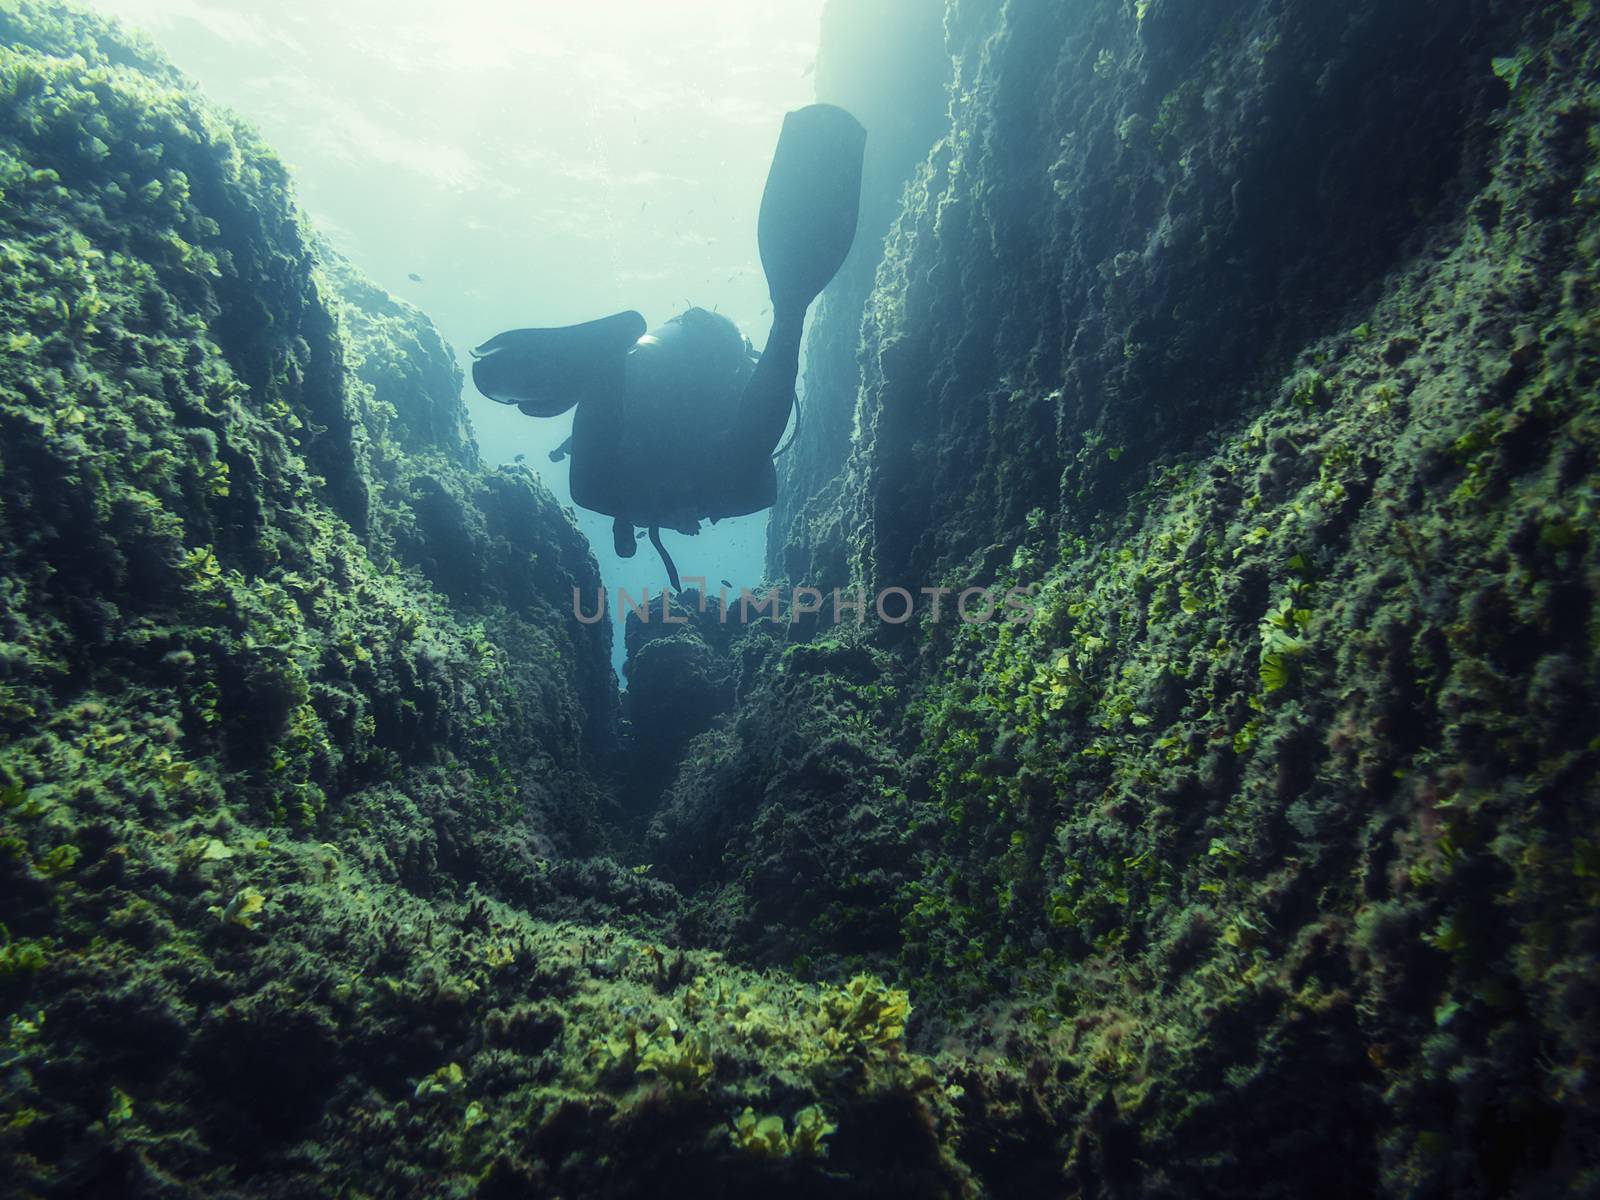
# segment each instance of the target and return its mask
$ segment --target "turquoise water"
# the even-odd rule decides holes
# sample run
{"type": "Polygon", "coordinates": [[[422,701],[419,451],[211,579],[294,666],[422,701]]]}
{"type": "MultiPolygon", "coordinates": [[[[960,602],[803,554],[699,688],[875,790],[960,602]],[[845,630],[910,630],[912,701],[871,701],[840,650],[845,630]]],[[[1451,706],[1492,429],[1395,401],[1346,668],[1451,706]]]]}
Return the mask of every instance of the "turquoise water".
{"type": "MultiPolygon", "coordinates": [[[[770,315],[754,239],[756,211],[783,113],[810,101],[821,0],[752,4],[735,0],[672,7],[625,0],[583,4],[464,0],[447,7],[415,0],[283,0],[268,11],[241,0],[99,0],[90,6],[149,34],[208,94],[254,123],[289,164],[316,229],[375,281],[424,309],[465,361],[468,349],[507,327],[574,323],[633,307],[653,325],[693,304],[723,312],[761,347],[770,315]]],[[[468,381],[466,397],[481,453],[489,464],[523,459],[566,502],[567,468],[546,458],[570,433],[571,414],[540,422],[484,400],[468,381]]],[[[762,578],[766,512],[709,526],[696,540],[663,533],[682,573],[753,588],[762,578]]],[[[646,542],[631,561],[614,556],[609,519],[576,510],[610,588],[661,590],[666,575],[646,542]]]]}

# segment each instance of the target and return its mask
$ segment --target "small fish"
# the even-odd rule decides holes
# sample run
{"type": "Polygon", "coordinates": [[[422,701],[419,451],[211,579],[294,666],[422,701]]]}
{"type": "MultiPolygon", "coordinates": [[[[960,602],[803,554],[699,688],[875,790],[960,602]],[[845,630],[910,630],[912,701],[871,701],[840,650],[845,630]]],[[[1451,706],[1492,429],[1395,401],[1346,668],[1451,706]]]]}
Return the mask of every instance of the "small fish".
{"type": "Polygon", "coordinates": [[[733,588],[732,582],[726,579],[722,579],[721,582],[722,586],[726,588],[733,588]]]}
{"type": "Polygon", "coordinates": [[[409,272],[407,278],[411,281],[417,283],[421,283],[425,282],[424,278],[419,274],[415,272],[409,272]]]}
{"type": "Polygon", "coordinates": [[[521,463],[525,461],[526,457],[526,453],[518,453],[513,457],[513,462],[517,463],[521,463]]]}

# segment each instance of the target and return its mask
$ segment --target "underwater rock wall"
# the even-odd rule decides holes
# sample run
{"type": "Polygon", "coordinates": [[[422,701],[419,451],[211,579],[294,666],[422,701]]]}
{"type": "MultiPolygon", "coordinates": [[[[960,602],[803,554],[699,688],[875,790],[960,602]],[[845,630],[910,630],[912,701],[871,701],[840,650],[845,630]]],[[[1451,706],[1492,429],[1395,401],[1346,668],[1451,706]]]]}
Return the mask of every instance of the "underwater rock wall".
{"type": "Polygon", "coordinates": [[[16,736],[7,751],[10,782],[74,791],[73,772],[139,782],[160,803],[214,809],[224,792],[307,826],[419,771],[461,772],[486,803],[548,809],[562,837],[596,841],[589,755],[610,738],[616,699],[602,683],[609,630],[571,619],[570,586],[598,583],[588,548],[550,496],[522,473],[479,470],[450,353],[424,318],[374,290],[304,235],[281,164],[246,131],[217,116],[159,66],[117,65],[80,39],[76,58],[36,52],[52,30],[90,27],[89,21],[26,5],[6,15],[5,202],[5,437],[6,719],[16,736]],[[589,815],[565,796],[588,795],[589,815]]]}
{"type": "MultiPolygon", "coordinates": [[[[370,286],[304,230],[282,165],[251,131],[208,106],[153,50],[99,20],[51,4],[0,5],[0,892],[0,1152],[3,1193],[133,1197],[189,1184],[210,1194],[257,1169],[314,1181],[328,1162],[262,1166],[315,1128],[332,1096],[376,1112],[481,1038],[482,972],[514,984],[547,926],[494,936],[493,897],[564,910],[652,889],[614,864],[562,867],[608,848],[609,792],[601,757],[614,749],[618,703],[609,664],[610,625],[580,626],[570,614],[572,588],[598,589],[596,562],[574,524],[529,472],[479,465],[450,351],[423,316],[370,286]]],[[[293,1194],[332,1194],[334,1185],[306,1181],[293,1194]]]]}
{"type": "Polygon", "coordinates": [[[896,224],[862,333],[862,394],[846,527],[858,570],[877,585],[973,565],[989,545],[1019,541],[1034,507],[1055,525],[1084,528],[1161,456],[1191,450],[1246,406],[1256,384],[1377,286],[1408,240],[1455,187],[1498,83],[1484,71],[1484,50],[1511,7],[1478,0],[1425,4],[1290,5],[1216,0],[1208,3],[952,4],[946,18],[954,71],[949,119],[896,224]]]}
{"type": "Polygon", "coordinates": [[[816,985],[758,972],[682,943],[680,897],[627,847],[634,813],[618,804],[617,709],[607,624],[577,624],[570,598],[599,590],[594,558],[569,517],[525,469],[484,470],[466,431],[458,373],[433,327],[317,245],[294,207],[285,169],[251,131],[208,106],[152,49],[110,24],[55,4],[0,1],[0,983],[0,1197],[663,1196],[954,1194],[962,1188],[952,1111],[929,1062],[905,1045],[906,993],[864,973],[816,985]]]}
{"type": "MultiPolygon", "coordinates": [[[[1579,1195],[1596,1186],[1597,820],[1596,410],[1600,31],[1592,4],[1050,3],[951,3],[945,33],[956,67],[950,126],[909,188],[863,313],[859,380],[847,466],[773,547],[771,573],[884,586],[1038,585],[1032,622],[747,634],[737,719],[697,740],[656,821],[657,854],[691,895],[692,920],[744,956],[830,975],[867,963],[910,989],[914,1039],[959,1090],[964,1159],[993,1195],[1579,1195]]],[[[845,345],[855,318],[841,306],[821,313],[810,345],[845,345]]],[[[822,479],[838,452],[807,446],[822,479]]]]}
{"type": "Polygon", "coordinates": [[[628,743],[626,776],[621,782],[621,799],[636,824],[646,822],[678,767],[690,740],[706,731],[733,706],[736,667],[729,657],[730,643],[739,626],[728,623],[723,606],[692,589],[671,600],[665,593],[653,603],[632,608],[626,613],[625,629],[627,689],[623,699],[628,743]]]}
{"type": "Polygon", "coordinates": [[[830,0],[824,10],[815,76],[816,100],[845,107],[868,128],[858,229],[849,257],[814,305],[800,386],[800,411],[791,446],[777,459],[781,482],[768,525],[768,561],[777,576],[816,586],[849,578],[837,529],[839,488],[850,448],[859,378],[860,317],[883,256],[883,239],[901,211],[903,187],[948,123],[947,92],[953,69],[944,45],[942,5],[923,0],[830,0]],[[810,527],[818,522],[836,526],[829,535],[810,527]]]}

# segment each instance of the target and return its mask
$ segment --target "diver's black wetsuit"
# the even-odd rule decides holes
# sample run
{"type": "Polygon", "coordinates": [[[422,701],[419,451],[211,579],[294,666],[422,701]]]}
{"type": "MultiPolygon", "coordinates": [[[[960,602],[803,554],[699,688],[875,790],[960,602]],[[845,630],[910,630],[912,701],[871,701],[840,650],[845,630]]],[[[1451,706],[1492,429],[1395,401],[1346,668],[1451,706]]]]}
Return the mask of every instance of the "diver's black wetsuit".
{"type": "Polygon", "coordinates": [[[807,307],[840,267],[852,244],[857,219],[865,132],[851,115],[831,105],[814,105],[787,115],[763,196],[757,235],[774,311],[767,345],[752,369],[750,347],[727,318],[694,308],[647,333],[644,318],[632,310],[572,327],[507,331],[475,350],[474,381],[482,393],[534,416],[555,416],[577,404],[570,441],[572,498],[577,505],[613,517],[617,553],[632,556],[635,526],[647,526],[676,586],[676,572],[659,541],[659,527],[694,533],[702,520],[744,515],[769,507],[777,494],[771,457],[793,412],[800,341],[807,307]]]}

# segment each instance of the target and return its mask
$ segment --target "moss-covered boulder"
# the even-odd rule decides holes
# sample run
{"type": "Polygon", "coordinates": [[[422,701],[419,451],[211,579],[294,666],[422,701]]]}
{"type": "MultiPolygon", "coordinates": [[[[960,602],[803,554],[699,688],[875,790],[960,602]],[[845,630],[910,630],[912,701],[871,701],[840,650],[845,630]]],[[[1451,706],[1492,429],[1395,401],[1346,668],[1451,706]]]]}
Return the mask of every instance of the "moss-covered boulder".
{"type": "Polygon", "coordinates": [[[1600,238],[1600,16],[1590,4],[1121,3],[948,4],[951,122],[908,189],[862,311],[823,314],[812,405],[853,414],[849,453],[810,446],[774,544],[774,572],[817,571],[804,585],[1035,587],[1034,619],[823,632],[813,647],[773,647],[742,681],[736,716],[695,743],[655,826],[701,928],[748,955],[764,948],[836,971],[850,932],[877,931],[854,952],[909,988],[919,1015],[912,1034],[961,1090],[962,1157],[995,1196],[1580,1195],[1594,1188],[1600,1128],[1588,1079],[1596,1058],[1597,598],[1597,257],[1600,238]],[[845,926],[816,919],[853,900],[845,926]],[[892,884],[850,897],[847,879],[892,884]],[[859,335],[859,371],[838,353],[859,335]]]}

